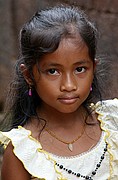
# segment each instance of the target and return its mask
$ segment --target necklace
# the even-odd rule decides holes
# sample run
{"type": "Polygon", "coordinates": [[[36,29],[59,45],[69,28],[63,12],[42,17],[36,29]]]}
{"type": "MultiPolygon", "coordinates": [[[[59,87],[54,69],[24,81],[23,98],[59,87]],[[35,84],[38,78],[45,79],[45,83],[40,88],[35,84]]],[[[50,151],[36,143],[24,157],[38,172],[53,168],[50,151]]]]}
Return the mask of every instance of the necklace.
{"type": "Polygon", "coordinates": [[[91,180],[93,180],[93,176],[95,176],[98,170],[101,166],[102,161],[104,160],[105,156],[106,153],[108,148],[108,145],[105,141],[105,145],[103,153],[100,158],[99,162],[97,163],[95,168],[91,173],[91,175],[82,175],[82,174],[78,172],[74,172],[74,171],[63,166],[63,165],[56,162],[56,166],[57,166],[61,169],[65,171],[69,174],[71,174],[79,178],[81,177],[82,178],[88,180],[86,179],[91,180]]]}
{"type": "Polygon", "coordinates": [[[56,134],[47,128],[44,129],[53,137],[59,141],[65,144],[67,144],[68,148],[72,153],[73,149],[73,145],[83,134],[85,129],[85,125],[84,123],[84,127],[80,135],[78,136],[73,140],[69,142],[65,141],[60,138],[56,136],[56,134]]]}

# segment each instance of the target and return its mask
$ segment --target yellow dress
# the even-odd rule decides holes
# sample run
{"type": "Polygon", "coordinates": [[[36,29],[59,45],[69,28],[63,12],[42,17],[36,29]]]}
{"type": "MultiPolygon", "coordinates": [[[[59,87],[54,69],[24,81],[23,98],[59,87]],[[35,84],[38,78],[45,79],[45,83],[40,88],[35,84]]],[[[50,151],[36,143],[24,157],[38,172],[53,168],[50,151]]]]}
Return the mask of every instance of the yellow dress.
{"type": "Polygon", "coordinates": [[[100,139],[96,146],[86,152],[75,156],[67,157],[58,156],[47,152],[43,150],[41,144],[37,140],[32,137],[31,131],[27,130],[20,126],[16,129],[12,129],[11,131],[7,132],[0,132],[0,140],[2,144],[6,147],[11,140],[14,147],[14,153],[18,159],[22,162],[26,170],[32,175],[31,179],[36,180],[83,180],[87,179],[100,180],[118,180],[118,98],[113,100],[108,100],[101,102],[99,102],[93,106],[93,107],[98,115],[98,121],[100,121],[102,132],[101,138],[100,139]],[[93,176],[91,173],[95,171],[96,172],[93,176]],[[107,150],[104,149],[107,147],[107,150]],[[102,160],[102,156],[104,156],[103,158],[102,160]],[[99,163],[99,167],[97,167],[99,163]]]}

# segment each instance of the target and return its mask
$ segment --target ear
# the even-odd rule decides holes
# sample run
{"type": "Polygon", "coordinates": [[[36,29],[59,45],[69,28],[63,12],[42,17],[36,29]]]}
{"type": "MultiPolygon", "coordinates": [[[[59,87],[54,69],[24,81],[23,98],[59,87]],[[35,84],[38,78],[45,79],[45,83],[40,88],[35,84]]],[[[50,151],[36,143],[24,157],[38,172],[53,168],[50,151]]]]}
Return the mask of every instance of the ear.
{"type": "Polygon", "coordinates": [[[20,67],[22,73],[26,81],[29,85],[33,85],[33,81],[32,81],[30,73],[25,64],[21,64],[20,67]]]}

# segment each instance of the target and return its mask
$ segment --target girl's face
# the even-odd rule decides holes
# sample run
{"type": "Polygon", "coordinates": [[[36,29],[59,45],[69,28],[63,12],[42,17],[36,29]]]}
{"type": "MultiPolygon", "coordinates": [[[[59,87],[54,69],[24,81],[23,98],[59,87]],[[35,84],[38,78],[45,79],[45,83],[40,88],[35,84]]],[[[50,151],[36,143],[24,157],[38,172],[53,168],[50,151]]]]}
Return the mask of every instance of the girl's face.
{"type": "Polygon", "coordinates": [[[46,55],[40,60],[39,65],[40,66],[35,65],[33,69],[34,80],[35,80],[37,92],[42,101],[42,108],[49,110],[55,110],[59,112],[66,113],[71,113],[76,111],[82,104],[86,99],[88,96],[90,92],[90,88],[93,80],[94,69],[94,65],[89,55],[88,49],[86,45],[85,44],[81,42],[79,46],[78,45],[73,39],[65,39],[63,40],[62,40],[57,50],[53,53],[46,55]]]}

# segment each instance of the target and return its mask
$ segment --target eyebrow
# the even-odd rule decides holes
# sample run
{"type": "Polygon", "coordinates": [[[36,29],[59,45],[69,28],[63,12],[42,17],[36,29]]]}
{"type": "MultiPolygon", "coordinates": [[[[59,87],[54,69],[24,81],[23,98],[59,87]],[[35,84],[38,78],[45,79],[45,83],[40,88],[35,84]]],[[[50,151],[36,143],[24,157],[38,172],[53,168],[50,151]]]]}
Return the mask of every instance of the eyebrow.
{"type": "Polygon", "coordinates": [[[78,65],[79,64],[80,65],[89,64],[93,61],[89,60],[80,60],[82,61],[78,61],[74,63],[74,65],[78,65]]]}
{"type": "MultiPolygon", "coordinates": [[[[90,64],[92,62],[89,60],[80,60],[82,61],[78,61],[73,64],[74,65],[81,65],[90,64]]],[[[47,63],[43,64],[43,67],[47,66],[51,66],[50,67],[52,66],[55,67],[61,67],[62,65],[61,64],[50,62],[52,63],[47,63]]]]}
{"type": "MultiPolygon", "coordinates": [[[[80,64],[80,65],[83,64],[90,64],[92,62],[89,60],[80,60],[82,61],[78,61],[73,64],[73,65],[80,64]]],[[[48,65],[55,66],[60,66],[62,64],[55,63],[51,63],[48,65]]]]}

